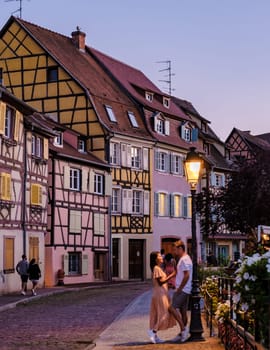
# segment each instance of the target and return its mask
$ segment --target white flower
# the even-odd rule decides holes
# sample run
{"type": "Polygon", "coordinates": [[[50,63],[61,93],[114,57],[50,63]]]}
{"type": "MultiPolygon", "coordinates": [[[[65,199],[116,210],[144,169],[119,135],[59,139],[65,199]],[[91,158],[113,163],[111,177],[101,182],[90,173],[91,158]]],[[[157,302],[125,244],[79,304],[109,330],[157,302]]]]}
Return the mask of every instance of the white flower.
{"type": "Polygon", "coordinates": [[[252,281],[256,281],[257,277],[254,275],[252,275],[248,278],[252,281]]]}
{"type": "Polygon", "coordinates": [[[266,265],[267,271],[269,274],[270,272],[270,263],[266,265]]]}
{"type": "Polygon", "coordinates": [[[233,301],[236,305],[240,300],[241,294],[239,293],[235,294],[233,296],[233,301]]]}
{"type": "Polygon", "coordinates": [[[251,290],[250,289],[248,285],[245,285],[245,290],[247,291],[251,290]]]}
{"type": "Polygon", "coordinates": [[[241,276],[238,275],[236,278],[236,283],[239,284],[240,284],[242,280],[241,276]]]}
{"type": "Polygon", "coordinates": [[[243,303],[241,306],[241,310],[245,312],[249,309],[249,305],[247,303],[243,303]]]}
{"type": "Polygon", "coordinates": [[[247,272],[245,272],[243,276],[244,279],[247,280],[249,279],[249,273],[247,272]]]}

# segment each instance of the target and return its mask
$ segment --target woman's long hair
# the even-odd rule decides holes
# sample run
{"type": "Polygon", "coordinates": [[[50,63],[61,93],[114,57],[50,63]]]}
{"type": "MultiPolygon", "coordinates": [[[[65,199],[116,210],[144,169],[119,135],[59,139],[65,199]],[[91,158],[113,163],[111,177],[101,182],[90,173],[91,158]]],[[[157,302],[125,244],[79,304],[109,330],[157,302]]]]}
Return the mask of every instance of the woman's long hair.
{"type": "Polygon", "coordinates": [[[150,266],[152,273],[154,268],[157,264],[156,260],[158,255],[159,254],[161,253],[157,251],[156,251],[152,252],[151,251],[150,258],[150,266]]]}

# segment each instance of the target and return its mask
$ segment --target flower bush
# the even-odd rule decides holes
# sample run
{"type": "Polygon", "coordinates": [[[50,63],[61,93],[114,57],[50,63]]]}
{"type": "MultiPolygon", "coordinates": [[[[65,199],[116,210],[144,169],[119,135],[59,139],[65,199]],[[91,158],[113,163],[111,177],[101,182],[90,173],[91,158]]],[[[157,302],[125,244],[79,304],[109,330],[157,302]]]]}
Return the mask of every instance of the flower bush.
{"type": "Polygon", "coordinates": [[[233,299],[235,306],[235,310],[238,316],[238,321],[246,328],[248,327],[250,332],[254,334],[256,329],[255,337],[265,343],[268,341],[268,335],[269,321],[268,308],[269,296],[268,285],[270,278],[270,250],[262,255],[258,253],[251,256],[247,256],[241,261],[241,265],[236,272],[236,281],[234,285],[235,292],[233,299]]]}
{"type": "Polygon", "coordinates": [[[229,319],[230,313],[230,303],[229,301],[225,301],[227,302],[218,303],[217,309],[215,314],[215,318],[219,323],[223,323],[225,320],[229,319]]]}

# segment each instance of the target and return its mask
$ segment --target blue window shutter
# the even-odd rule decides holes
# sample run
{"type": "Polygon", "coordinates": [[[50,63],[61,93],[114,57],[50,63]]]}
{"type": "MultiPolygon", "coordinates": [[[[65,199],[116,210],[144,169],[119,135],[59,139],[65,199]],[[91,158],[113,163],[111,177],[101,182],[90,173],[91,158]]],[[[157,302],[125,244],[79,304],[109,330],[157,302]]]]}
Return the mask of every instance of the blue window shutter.
{"type": "Polygon", "coordinates": [[[165,170],[166,172],[170,172],[170,155],[169,154],[165,154],[165,170]]]}
{"type": "Polygon", "coordinates": [[[192,128],[191,138],[193,142],[197,141],[198,139],[198,128],[194,128],[193,130],[192,128]]]}
{"type": "Polygon", "coordinates": [[[187,197],[185,196],[182,197],[183,203],[183,217],[187,217],[188,212],[188,208],[187,205],[188,205],[187,201],[187,197]]]}
{"type": "Polygon", "coordinates": [[[155,164],[155,170],[159,170],[159,152],[157,151],[154,152],[155,164]]]}
{"type": "Polygon", "coordinates": [[[166,194],[166,214],[165,212],[166,216],[170,216],[170,198],[169,194],[166,194]]]}
{"type": "Polygon", "coordinates": [[[174,209],[174,195],[172,194],[170,194],[170,216],[173,217],[175,216],[174,209]]]}
{"type": "Polygon", "coordinates": [[[154,193],[154,212],[155,216],[158,216],[159,214],[159,193],[154,193]]]}

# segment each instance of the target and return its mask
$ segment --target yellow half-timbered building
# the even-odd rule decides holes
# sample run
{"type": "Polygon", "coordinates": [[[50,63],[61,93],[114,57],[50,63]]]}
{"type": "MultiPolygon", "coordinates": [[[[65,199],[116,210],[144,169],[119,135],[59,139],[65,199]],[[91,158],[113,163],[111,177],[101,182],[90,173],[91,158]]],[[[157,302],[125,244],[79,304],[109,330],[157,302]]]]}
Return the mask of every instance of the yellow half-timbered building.
{"type": "Polygon", "coordinates": [[[149,254],[152,247],[152,214],[151,197],[152,151],[154,140],[147,130],[141,111],[129,96],[120,89],[108,71],[100,66],[90,54],[88,48],[85,44],[85,35],[78,27],[69,38],[12,16],[0,32],[0,65],[5,85],[12,93],[38,110],[47,114],[66,127],[78,132],[84,139],[87,150],[92,152],[95,156],[111,165],[112,170],[111,217],[112,251],[112,274],[114,278],[127,279],[137,278],[142,279],[150,277],[149,262],[149,254]]]}

